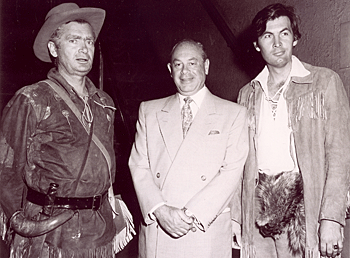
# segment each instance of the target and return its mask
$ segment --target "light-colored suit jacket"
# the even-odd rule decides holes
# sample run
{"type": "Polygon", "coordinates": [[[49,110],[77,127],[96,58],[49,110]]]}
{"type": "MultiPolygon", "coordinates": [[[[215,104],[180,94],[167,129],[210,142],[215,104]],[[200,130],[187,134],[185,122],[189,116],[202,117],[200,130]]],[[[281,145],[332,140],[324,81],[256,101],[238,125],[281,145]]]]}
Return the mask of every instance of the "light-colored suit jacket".
{"type": "Polygon", "coordinates": [[[139,241],[139,257],[155,258],[188,257],[194,258],[217,257],[223,258],[231,257],[231,225],[230,212],[223,212],[228,206],[240,183],[244,164],[248,153],[248,132],[246,120],[246,109],[238,104],[216,97],[208,91],[198,112],[184,140],[182,134],[180,105],[177,95],[141,103],[137,125],[137,131],[129,162],[132,177],[144,220],[140,230],[139,241]],[[197,230],[177,239],[170,237],[149,215],[150,210],[162,201],[171,206],[181,208],[185,207],[194,214],[204,227],[204,231],[197,230]]]}

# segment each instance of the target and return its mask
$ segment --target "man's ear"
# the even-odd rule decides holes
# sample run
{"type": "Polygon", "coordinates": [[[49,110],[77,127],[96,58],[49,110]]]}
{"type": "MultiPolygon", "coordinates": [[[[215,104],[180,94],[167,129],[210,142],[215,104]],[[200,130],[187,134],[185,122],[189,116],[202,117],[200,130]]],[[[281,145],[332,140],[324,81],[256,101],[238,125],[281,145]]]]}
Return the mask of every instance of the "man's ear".
{"type": "Polygon", "coordinates": [[[170,62],[169,64],[168,62],[167,67],[170,73],[171,78],[172,76],[172,70],[170,62]]]}
{"type": "Polygon", "coordinates": [[[206,59],[204,63],[205,74],[208,75],[209,71],[209,67],[210,63],[209,59],[206,59]]]}
{"type": "Polygon", "coordinates": [[[48,44],[48,48],[51,55],[56,58],[58,56],[56,44],[52,41],[49,41],[48,44]]]}
{"type": "Polygon", "coordinates": [[[297,45],[298,41],[299,40],[294,40],[293,44],[293,48],[294,47],[297,45]]]}
{"type": "Polygon", "coordinates": [[[254,42],[253,43],[254,47],[258,53],[259,51],[260,53],[260,47],[259,49],[258,45],[256,41],[254,42]]]}

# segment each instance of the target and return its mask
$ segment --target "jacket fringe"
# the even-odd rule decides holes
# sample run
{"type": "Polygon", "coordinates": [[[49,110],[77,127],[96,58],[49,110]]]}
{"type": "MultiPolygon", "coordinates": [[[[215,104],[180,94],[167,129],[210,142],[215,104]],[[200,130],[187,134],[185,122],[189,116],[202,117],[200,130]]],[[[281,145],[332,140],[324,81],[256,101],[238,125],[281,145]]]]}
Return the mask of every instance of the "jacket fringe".
{"type": "Polygon", "coordinates": [[[7,224],[6,225],[7,221],[7,218],[0,205],[0,235],[2,240],[6,240],[7,224]]]}
{"type": "Polygon", "coordinates": [[[310,118],[315,119],[321,119],[326,120],[327,118],[326,110],[324,104],[325,104],[325,100],[324,95],[322,92],[311,92],[311,93],[300,96],[297,100],[297,102],[292,111],[291,117],[295,117],[296,121],[300,121],[303,116],[306,115],[310,118]]]}
{"type": "Polygon", "coordinates": [[[246,244],[241,247],[240,256],[242,258],[255,258],[256,256],[255,246],[253,245],[246,244]]]}
{"type": "Polygon", "coordinates": [[[346,218],[349,219],[350,219],[350,191],[348,191],[347,196],[347,203],[346,218]]]}
{"type": "MultiPolygon", "coordinates": [[[[55,246],[48,245],[47,243],[44,243],[43,247],[40,258],[113,258],[115,255],[113,249],[113,243],[111,242],[104,246],[99,247],[92,249],[82,249],[78,250],[62,249],[55,246]]],[[[10,258],[29,258],[29,252],[30,244],[26,241],[22,241],[23,245],[20,245],[16,247],[11,247],[10,258]]]]}

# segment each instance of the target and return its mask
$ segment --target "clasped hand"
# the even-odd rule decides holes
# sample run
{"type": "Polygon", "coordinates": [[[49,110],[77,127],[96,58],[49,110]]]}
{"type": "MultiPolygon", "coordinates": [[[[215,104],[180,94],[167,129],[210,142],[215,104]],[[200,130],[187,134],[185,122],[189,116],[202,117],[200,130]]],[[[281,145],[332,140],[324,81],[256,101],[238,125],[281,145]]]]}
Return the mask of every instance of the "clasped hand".
{"type": "Polygon", "coordinates": [[[157,219],[158,222],[162,229],[170,235],[175,238],[178,238],[183,236],[187,234],[189,230],[190,230],[194,227],[193,222],[193,218],[186,215],[185,215],[184,211],[178,208],[170,206],[164,205],[162,205],[162,206],[156,209],[153,213],[157,219]]]}

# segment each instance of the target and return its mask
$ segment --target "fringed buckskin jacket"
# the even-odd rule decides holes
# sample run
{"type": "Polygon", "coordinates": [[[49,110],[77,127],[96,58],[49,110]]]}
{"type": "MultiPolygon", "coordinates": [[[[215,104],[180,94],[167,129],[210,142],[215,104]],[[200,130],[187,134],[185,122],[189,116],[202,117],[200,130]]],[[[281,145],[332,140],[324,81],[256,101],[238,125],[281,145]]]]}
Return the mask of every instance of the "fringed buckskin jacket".
{"type": "MultiPolygon", "coordinates": [[[[318,231],[320,220],[325,219],[335,221],[345,226],[346,198],[349,186],[350,152],[350,120],[349,101],[341,80],[338,75],[330,69],[312,66],[305,63],[301,63],[311,73],[304,77],[292,77],[284,96],[286,98],[289,115],[289,121],[295,141],[297,161],[302,175],[303,182],[306,219],[306,235],[305,258],[320,258],[318,231]]],[[[259,116],[261,99],[264,95],[258,81],[254,80],[242,88],[239,95],[238,103],[248,108],[248,117],[250,149],[246,164],[243,178],[242,203],[242,210],[240,214],[234,214],[232,218],[242,223],[242,237],[241,258],[254,258],[255,252],[253,237],[253,228],[255,224],[254,203],[255,189],[258,178],[258,171],[256,157],[256,144],[255,139],[259,116]]]]}
{"type": "MultiPolygon", "coordinates": [[[[38,192],[46,194],[51,182],[59,184],[57,192],[57,197],[90,197],[102,194],[107,191],[110,185],[109,173],[107,163],[101,151],[92,141],[89,145],[89,136],[77,118],[61,97],[47,84],[43,82],[39,82],[32,85],[24,87],[17,92],[4,109],[0,130],[0,215],[2,219],[0,226],[3,226],[16,210],[23,209],[26,216],[35,217],[42,211],[42,207],[24,199],[21,207],[22,195],[28,187],[38,192]],[[88,147],[89,150],[80,180],[76,181],[84,160],[88,147]]],[[[63,257],[106,258],[114,257],[113,246],[113,239],[116,233],[112,215],[112,210],[107,198],[104,198],[100,207],[97,211],[90,209],[82,209],[64,224],[42,236],[34,237],[23,237],[16,234],[11,246],[11,257],[63,257]]],[[[113,124],[114,118],[113,101],[106,93],[96,88],[87,77],[85,82],[89,95],[89,103],[93,116],[93,131],[106,148],[112,160],[112,179],[114,182],[115,164],[113,142],[114,128],[113,124]]],[[[84,102],[54,67],[48,74],[48,78],[56,83],[65,90],[81,113],[84,109],[84,102]]]]}

